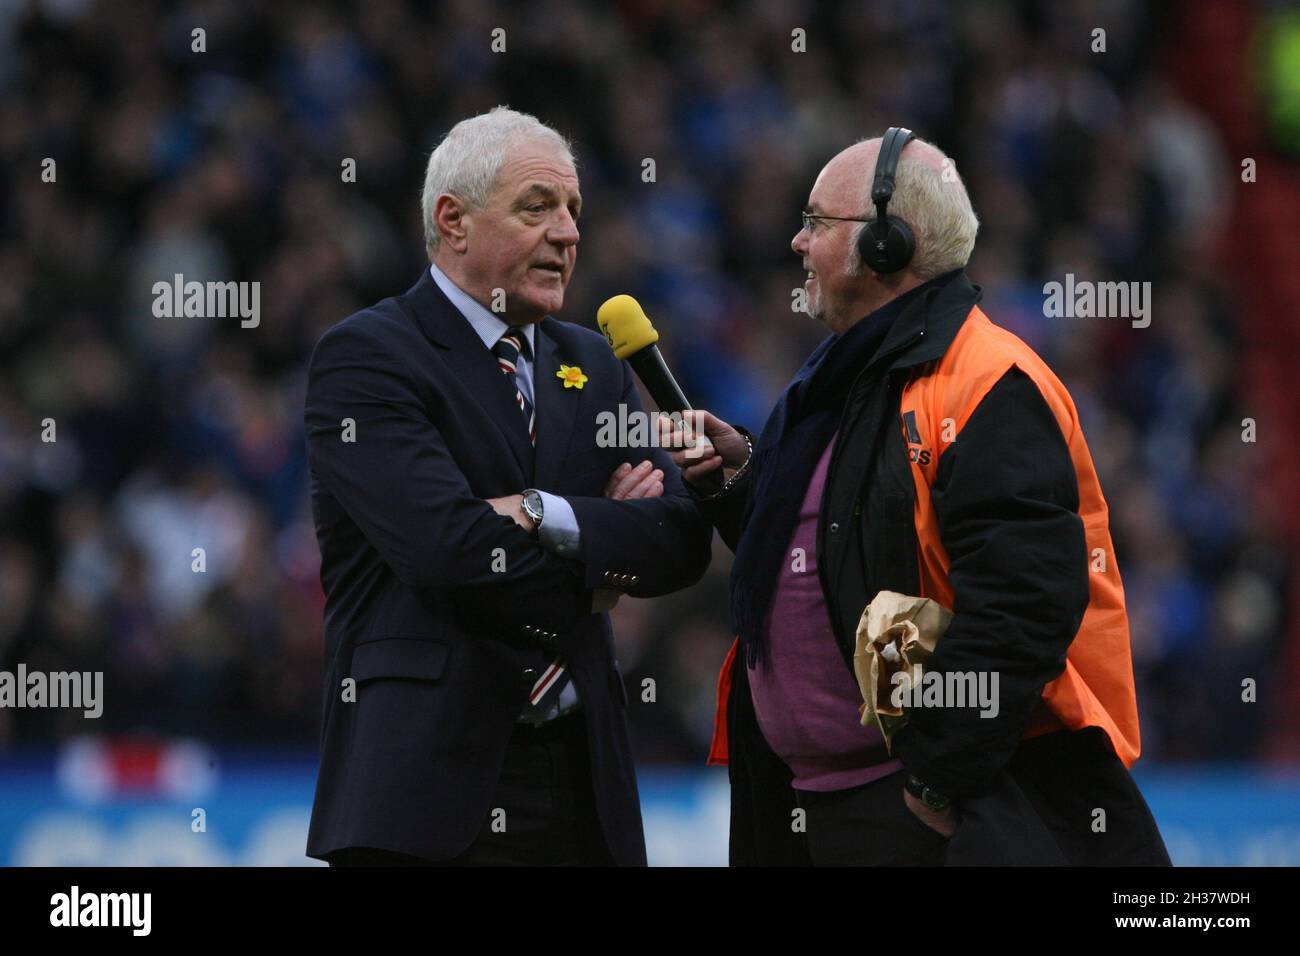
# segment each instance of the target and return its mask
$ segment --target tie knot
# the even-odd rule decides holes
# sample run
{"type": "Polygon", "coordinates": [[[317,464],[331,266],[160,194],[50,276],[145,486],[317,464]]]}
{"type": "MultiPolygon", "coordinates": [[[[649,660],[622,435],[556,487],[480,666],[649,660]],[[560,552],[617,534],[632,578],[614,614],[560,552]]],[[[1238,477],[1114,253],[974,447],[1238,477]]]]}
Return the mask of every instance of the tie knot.
{"type": "Polygon", "coordinates": [[[493,348],[494,353],[498,359],[508,363],[513,368],[516,364],[520,354],[528,356],[526,336],[520,331],[508,331],[500,337],[493,348]]]}

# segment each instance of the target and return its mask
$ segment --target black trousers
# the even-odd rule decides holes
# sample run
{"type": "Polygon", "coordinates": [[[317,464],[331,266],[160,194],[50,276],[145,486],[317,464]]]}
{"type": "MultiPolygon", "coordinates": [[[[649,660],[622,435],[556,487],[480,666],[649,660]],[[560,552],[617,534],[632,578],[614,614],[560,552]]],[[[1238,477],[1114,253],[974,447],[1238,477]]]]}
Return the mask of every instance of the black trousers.
{"type": "Polygon", "coordinates": [[[870,783],[849,789],[829,792],[796,791],[797,806],[804,811],[804,833],[810,859],[814,866],[943,866],[948,839],[919,819],[904,803],[904,771],[900,770],[870,783]]]}
{"type": "Polygon", "coordinates": [[[1072,732],[1058,731],[1022,742],[1006,769],[998,774],[985,794],[957,803],[957,828],[949,839],[922,822],[903,802],[903,770],[862,787],[829,793],[796,792],[797,804],[806,812],[804,839],[812,865],[1039,866],[1170,866],[1170,860],[1159,829],[1137,786],[1099,727],[1072,732]]]}
{"type": "Polygon", "coordinates": [[[584,716],[580,710],[537,726],[517,724],[511,736],[490,811],[475,840],[465,852],[452,860],[433,861],[377,848],[355,847],[337,851],[329,857],[330,866],[613,866],[613,860],[605,843],[595,802],[584,716]]]}

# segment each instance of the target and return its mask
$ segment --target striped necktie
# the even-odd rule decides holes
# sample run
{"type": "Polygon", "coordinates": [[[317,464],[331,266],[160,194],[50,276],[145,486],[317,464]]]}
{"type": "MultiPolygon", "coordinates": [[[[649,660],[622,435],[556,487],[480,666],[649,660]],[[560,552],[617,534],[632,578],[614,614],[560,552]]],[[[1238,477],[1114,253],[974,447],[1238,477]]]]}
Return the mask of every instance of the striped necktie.
{"type": "Polygon", "coordinates": [[[526,423],[531,443],[535,446],[536,440],[536,430],[535,411],[533,405],[524,394],[518,383],[516,372],[519,357],[524,348],[526,338],[522,331],[510,331],[503,334],[493,348],[499,366],[514,388],[517,402],[526,423]]]}
{"type": "MultiPolygon", "coordinates": [[[[516,400],[526,423],[531,443],[535,448],[536,438],[535,408],[517,383],[517,365],[520,354],[524,353],[526,338],[522,331],[511,330],[503,334],[492,349],[502,371],[515,389],[516,400]]],[[[535,721],[549,717],[559,701],[560,695],[570,680],[563,658],[556,657],[544,670],[531,689],[528,701],[521,719],[535,721]]]]}

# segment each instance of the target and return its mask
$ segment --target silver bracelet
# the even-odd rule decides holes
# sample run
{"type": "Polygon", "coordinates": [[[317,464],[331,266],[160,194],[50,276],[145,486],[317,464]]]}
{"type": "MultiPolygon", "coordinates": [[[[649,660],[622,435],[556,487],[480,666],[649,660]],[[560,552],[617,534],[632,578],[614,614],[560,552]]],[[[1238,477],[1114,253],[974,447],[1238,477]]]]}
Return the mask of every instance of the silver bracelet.
{"type": "Polygon", "coordinates": [[[727,494],[748,471],[753,458],[753,446],[749,436],[740,431],[741,437],[745,440],[747,447],[747,458],[740,468],[723,485],[717,492],[700,500],[713,500],[727,494]]]}

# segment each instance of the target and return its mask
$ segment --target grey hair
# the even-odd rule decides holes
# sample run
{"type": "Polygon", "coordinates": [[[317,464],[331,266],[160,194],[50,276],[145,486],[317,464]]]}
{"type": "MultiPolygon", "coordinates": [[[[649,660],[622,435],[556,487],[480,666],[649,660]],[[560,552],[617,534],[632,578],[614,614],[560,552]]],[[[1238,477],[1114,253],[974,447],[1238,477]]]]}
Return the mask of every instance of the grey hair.
{"type": "MultiPolygon", "coordinates": [[[[915,253],[907,269],[924,281],[967,265],[973,251],[979,224],[965,187],[952,160],[940,151],[944,159],[942,170],[903,154],[900,158],[895,175],[895,192],[887,207],[888,215],[900,217],[911,229],[916,239],[915,253]]],[[[866,270],[858,252],[858,240],[867,225],[859,224],[854,231],[846,271],[851,275],[861,275],[866,270]]],[[[870,197],[871,183],[869,179],[864,188],[864,214],[874,219],[876,213],[870,197]]]]}
{"type": "Polygon", "coordinates": [[[441,194],[453,194],[474,208],[484,208],[488,203],[510,148],[522,141],[532,141],[554,145],[573,165],[574,161],[571,145],[565,137],[530,114],[521,113],[504,106],[497,106],[489,112],[457,122],[433,151],[428,161],[421,200],[426,249],[430,256],[439,248],[440,237],[433,219],[436,201],[441,194]]]}

